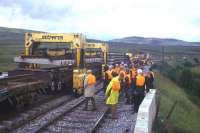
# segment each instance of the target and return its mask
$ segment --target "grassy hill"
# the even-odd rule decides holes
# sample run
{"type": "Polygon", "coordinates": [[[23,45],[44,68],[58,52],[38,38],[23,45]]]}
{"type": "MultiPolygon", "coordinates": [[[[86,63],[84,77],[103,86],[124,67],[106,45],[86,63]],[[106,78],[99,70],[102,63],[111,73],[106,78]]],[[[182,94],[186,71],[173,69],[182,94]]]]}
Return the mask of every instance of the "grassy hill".
{"type": "Polygon", "coordinates": [[[13,60],[14,57],[20,54],[20,53],[23,49],[23,45],[17,45],[11,44],[9,45],[0,45],[0,72],[3,71],[11,70],[15,68],[16,66],[16,65],[13,60]]]}
{"type": "Polygon", "coordinates": [[[4,27],[0,27],[0,45],[16,45],[23,44],[24,40],[24,34],[27,32],[37,32],[35,31],[23,29],[11,28],[4,27]]]}
{"type": "Polygon", "coordinates": [[[197,66],[192,68],[192,72],[199,74],[200,74],[200,66],[197,66]]]}
{"type": "MultiPolygon", "coordinates": [[[[158,73],[156,73],[155,87],[159,89],[161,93],[160,110],[159,114],[159,118],[161,121],[165,119],[175,101],[178,101],[177,105],[171,115],[169,119],[169,124],[167,128],[168,133],[199,133],[200,129],[199,123],[200,121],[200,108],[196,105],[189,99],[187,94],[183,91],[183,89],[178,86],[172,81],[158,73]]],[[[166,132],[166,131],[163,126],[163,123],[160,123],[159,128],[158,126],[157,132],[166,132]]]]}
{"type": "MultiPolygon", "coordinates": [[[[184,41],[175,39],[166,39],[154,38],[132,37],[126,37],[128,38],[117,39],[109,41],[106,41],[109,45],[110,52],[133,52],[131,53],[147,52],[153,55],[153,58],[158,59],[162,59],[163,50],[164,48],[164,53],[166,60],[175,60],[176,58],[180,59],[184,57],[191,58],[196,58],[200,59],[200,45],[196,46],[186,45],[188,46],[178,45],[173,45],[176,44],[180,44],[185,43],[184,41]]],[[[2,70],[1,69],[6,70],[8,64],[12,64],[13,67],[13,65],[12,58],[17,55],[21,52],[24,45],[24,33],[29,32],[38,32],[40,31],[35,31],[23,29],[0,27],[0,56],[1,54],[0,60],[0,71],[2,70]],[[7,60],[7,64],[5,63],[7,60]]],[[[101,40],[87,39],[87,41],[91,42],[95,41],[96,42],[102,42],[101,40]]],[[[198,43],[192,43],[188,42],[186,43],[195,44],[200,44],[198,43]]]]}
{"type": "Polygon", "coordinates": [[[198,42],[189,42],[177,39],[169,38],[160,38],[144,37],[130,36],[132,37],[127,37],[116,39],[110,40],[110,42],[114,42],[125,43],[133,44],[148,45],[154,45],[169,46],[200,46],[200,43],[198,42]]]}

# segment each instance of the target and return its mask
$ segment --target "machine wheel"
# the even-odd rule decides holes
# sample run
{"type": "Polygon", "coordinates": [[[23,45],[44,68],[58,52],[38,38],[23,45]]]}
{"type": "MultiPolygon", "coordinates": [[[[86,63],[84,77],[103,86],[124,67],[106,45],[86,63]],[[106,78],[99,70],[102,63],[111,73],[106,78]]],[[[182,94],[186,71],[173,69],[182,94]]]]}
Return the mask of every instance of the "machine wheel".
{"type": "Polygon", "coordinates": [[[54,92],[55,90],[55,82],[53,80],[51,83],[51,91],[54,92]]]}
{"type": "Polygon", "coordinates": [[[58,91],[62,90],[62,84],[60,80],[57,85],[57,89],[58,91]]]}

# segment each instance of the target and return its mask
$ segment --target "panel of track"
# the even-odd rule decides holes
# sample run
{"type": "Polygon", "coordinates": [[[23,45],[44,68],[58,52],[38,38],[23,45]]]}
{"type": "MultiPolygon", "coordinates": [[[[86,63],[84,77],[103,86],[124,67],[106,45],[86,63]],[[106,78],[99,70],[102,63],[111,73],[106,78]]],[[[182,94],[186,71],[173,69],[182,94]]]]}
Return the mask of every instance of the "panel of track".
{"type": "Polygon", "coordinates": [[[97,110],[95,111],[83,111],[85,98],[83,96],[78,98],[59,107],[45,114],[38,117],[32,121],[17,129],[12,132],[14,133],[28,133],[51,132],[79,132],[84,133],[93,132],[95,128],[99,123],[105,115],[108,109],[105,105],[105,101],[103,91],[100,91],[102,87],[102,84],[98,84],[96,88],[98,89],[98,93],[96,96],[96,100],[97,110]]]}
{"type": "Polygon", "coordinates": [[[46,102],[42,104],[39,103],[37,103],[41,105],[35,105],[35,107],[26,110],[22,112],[16,113],[14,117],[10,118],[9,118],[5,120],[0,121],[0,131],[1,133],[5,133],[10,132],[32,120],[41,115],[46,113],[47,112],[64,104],[72,100],[73,99],[72,96],[67,95],[69,96],[62,96],[58,98],[53,98],[48,102],[46,102]]]}

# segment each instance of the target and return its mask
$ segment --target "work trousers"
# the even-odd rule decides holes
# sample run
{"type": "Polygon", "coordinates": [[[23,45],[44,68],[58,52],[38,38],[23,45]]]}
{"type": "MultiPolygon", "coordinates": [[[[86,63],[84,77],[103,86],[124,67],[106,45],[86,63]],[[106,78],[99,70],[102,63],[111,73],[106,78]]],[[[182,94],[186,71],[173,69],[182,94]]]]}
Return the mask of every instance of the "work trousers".
{"type": "Polygon", "coordinates": [[[131,104],[132,102],[132,91],[130,87],[128,86],[125,87],[125,92],[126,102],[127,104],[131,104]]]}
{"type": "Polygon", "coordinates": [[[135,95],[136,86],[135,83],[135,79],[132,79],[131,85],[130,88],[131,97],[130,95],[131,99],[130,97],[131,101],[130,99],[132,105],[134,103],[135,95]]]}
{"type": "Polygon", "coordinates": [[[142,102],[145,96],[144,89],[140,88],[137,88],[135,91],[134,105],[134,112],[136,112],[137,113],[140,105],[142,102]]]}
{"type": "Polygon", "coordinates": [[[117,104],[110,104],[109,107],[109,112],[111,112],[111,117],[112,119],[116,119],[118,117],[117,114],[117,104]]]}
{"type": "Polygon", "coordinates": [[[95,98],[93,97],[84,97],[86,98],[85,101],[85,108],[83,109],[87,110],[88,109],[88,105],[89,101],[91,101],[93,109],[92,107],[92,110],[96,109],[96,107],[95,98]]]}

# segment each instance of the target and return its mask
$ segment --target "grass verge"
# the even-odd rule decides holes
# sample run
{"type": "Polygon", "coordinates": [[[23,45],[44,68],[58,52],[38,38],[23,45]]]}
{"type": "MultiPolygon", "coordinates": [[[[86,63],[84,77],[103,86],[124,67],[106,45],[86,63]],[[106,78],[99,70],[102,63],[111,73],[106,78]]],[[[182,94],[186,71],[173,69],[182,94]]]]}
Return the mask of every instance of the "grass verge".
{"type": "Polygon", "coordinates": [[[158,73],[156,73],[155,87],[159,89],[160,91],[161,97],[160,104],[160,108],[158,117],[160,121],[157,126],[161,126],[156,129],[156,132],[161,132],[180,133],[199,133],[200,131],[200,125],[199,127],[200,121],[200,107],[195,104],[190,100],[185,92],[178,86],[174,83],[174,82],[158,73]],[[169,119],[169,123],[165,130],[162,122],[166,117],[171,108],[175,101],[177,101],[178,102],[176,106],[169,119]]]}

